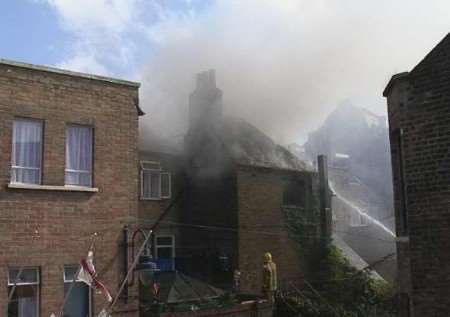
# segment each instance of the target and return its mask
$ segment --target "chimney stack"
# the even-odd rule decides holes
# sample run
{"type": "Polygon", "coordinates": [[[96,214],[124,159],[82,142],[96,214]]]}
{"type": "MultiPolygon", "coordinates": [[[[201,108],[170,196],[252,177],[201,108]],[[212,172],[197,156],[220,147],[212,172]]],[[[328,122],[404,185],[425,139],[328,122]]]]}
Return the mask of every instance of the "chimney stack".
{"type": "Polygon", "coordinates": [[[210,70],[202,72],[197,74],[197,81],[196,90],[200,90],[205,89],[203,90],[212,89],[217,89],[216,85],[215,70],[211,69],[210,70]]]}
{"type": "Polygon", "coordinates": [[[207,70],[196,75],[196,87],[189,97],[189,129],[185,139],[185,150],[195,169],[199,169],[198,175],[202,175],[202,177],[217,177],[224,169],[224,163],[225,155],[223,151],[222,131],[223,127],[222,98],[222,91],[216,87],[215,70],[207,70]]]}
{"type": "Polygon", "coordinates": [[[215,70],[207,70],[196,75],[196,88],[191,94],[189,100],[189,133],[216,134],[221,130],[223,118],[222,107],[222,91],[216,87],[215,70]]]}

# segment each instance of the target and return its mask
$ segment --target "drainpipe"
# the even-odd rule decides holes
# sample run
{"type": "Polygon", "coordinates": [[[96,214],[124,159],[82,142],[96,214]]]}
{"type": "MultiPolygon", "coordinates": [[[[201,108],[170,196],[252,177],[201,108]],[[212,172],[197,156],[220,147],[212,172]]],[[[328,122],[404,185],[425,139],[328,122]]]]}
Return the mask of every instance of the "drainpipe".
{"type": "Polygon", "coordinates": [[[331,241],[332,229],[331,200],[330,197],[330,191],[328,183],[328,171],[327,156],[323,155],[319,155],[318,158],[319,187],[319,201],[321,224],[321,237],[325,243],[329,243],[331,241]]]}

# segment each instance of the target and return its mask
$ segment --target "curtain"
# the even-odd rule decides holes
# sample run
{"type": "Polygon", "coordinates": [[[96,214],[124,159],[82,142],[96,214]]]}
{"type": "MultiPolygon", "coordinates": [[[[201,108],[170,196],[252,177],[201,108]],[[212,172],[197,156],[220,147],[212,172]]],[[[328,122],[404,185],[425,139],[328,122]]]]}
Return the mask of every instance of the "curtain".
{"type": "MultiPolygon", "coordinates": [[[[15,292],[13,299],[8,306],[8,317],[37,317],[38,294],[37,285],[21,285],[16,287],[15,292]]],[[[7,289],[10,290],[11,287],[7,289]]]]}
{"type": "Polygon", "coordinates": [[[29,120],[15,120],[13,124],[13,142],[12,157],[12,173],[11,182],[38,184],[40,183],[42,147],[42,122],[29,120]]]}
{"type": "MultiPolygon", "coordinates": [[[[64,308],[63,317],[89,317],[89,287],[83,283],[79,282],[76,282],[70,294],[67,302],[64,308]]],[[[72,283],[64,283],[64,297],[70,288],[72,283]]]]}
{"type": "Polygon", "coordinates": [[[65,140],[66,148],[66,160],[65,183],[69,185],[91,186],[92,154],[92,130],[90,127],[76,126],[68,126],[66,129],[66,142],[65,140]]]}
{"type": "Polygon", "coordinates": [[[18,299],[18,317],[32,317],[37,316],[36,311],[36,305],[37,305],[35,297],[23,297],[18,299]]]}

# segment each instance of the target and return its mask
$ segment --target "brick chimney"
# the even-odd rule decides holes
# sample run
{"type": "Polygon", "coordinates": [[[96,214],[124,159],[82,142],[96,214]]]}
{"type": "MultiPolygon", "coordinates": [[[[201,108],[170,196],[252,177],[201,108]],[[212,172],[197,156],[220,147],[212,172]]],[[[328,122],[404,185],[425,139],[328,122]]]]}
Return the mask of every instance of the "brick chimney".
{"type": "Polygon", "coordinates": [[[191,170],[197,169],[197,175],[212,177],[216,177],[226,170],[224,146],[222,137],[223,131],[222,91],[216,87],[215,70],[209,70],[196,75],[196,89],[190,94],[189,101],[189,129],[185,139],[185,150],[192,168],[191,170]]]}
{"type": "Polygon", "coordinates": [[[215,70],[209,70],[197,74],[196,87],[189,97],[189,133],[218,133],[221,129],[223,120],[222,103],[222,91],[216,87],[215,70]]]}

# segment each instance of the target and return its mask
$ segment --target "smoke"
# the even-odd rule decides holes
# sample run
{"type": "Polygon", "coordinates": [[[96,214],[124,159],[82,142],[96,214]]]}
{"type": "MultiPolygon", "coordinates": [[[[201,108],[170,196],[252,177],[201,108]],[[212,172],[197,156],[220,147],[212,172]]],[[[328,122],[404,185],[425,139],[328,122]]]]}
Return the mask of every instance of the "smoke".
{"type": "Polygon", "coordinates": [[[445,16],[446,1],[436,1],[419,10],[420,1],[391,1],[385,0],[374,2],[351,0],[346,1],[256,0],[225,0],[210,3],[206,11],[179,16],[168,16],[149,31],[157,42],[140,74],[143,85],[141,91],[141,104],[147,114],[141,121],[142,132],[147,139],[150,134],[166,138],[172,142],[180,142],[187,127],[188,96],[195,86],[195,73],[211,68],[216,69],[218,87],[224,91],[224,114],[242,117],[281,143],[302,142],[309,131],[314,130],[330,111],[343,99],[348,98],[360,106],[364,106],[379,114],[384,114],[386,106],[381,94],[384,87],[392,74],[409,69],[417,63],[449,29],[450,24],[445,16]],[[428,27],[410,25],[411,21],[427,21],[428,27]]]}

